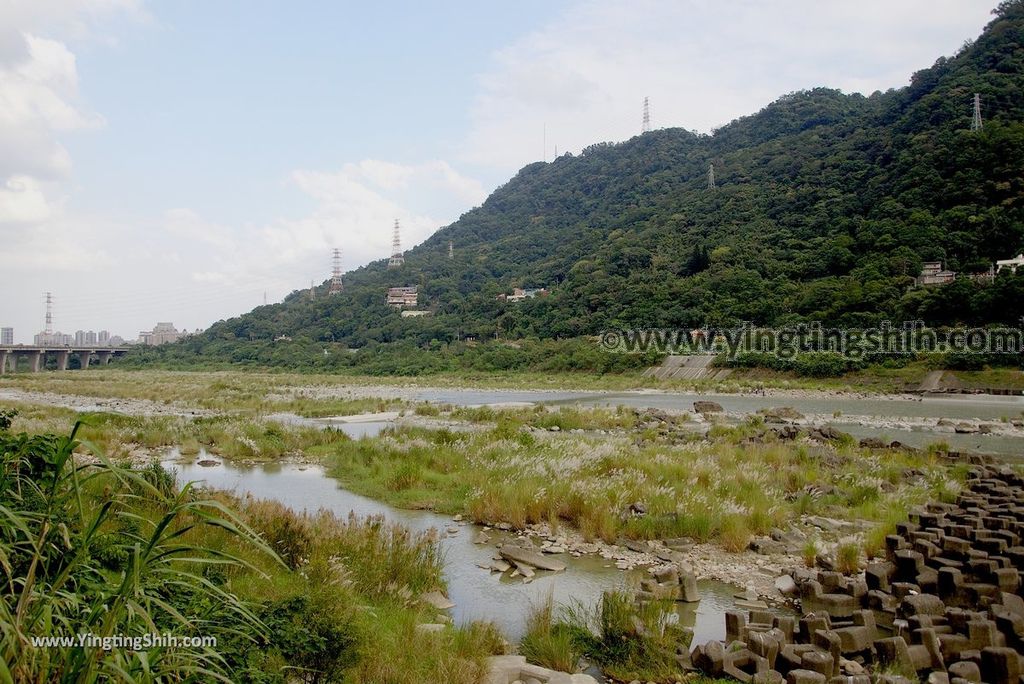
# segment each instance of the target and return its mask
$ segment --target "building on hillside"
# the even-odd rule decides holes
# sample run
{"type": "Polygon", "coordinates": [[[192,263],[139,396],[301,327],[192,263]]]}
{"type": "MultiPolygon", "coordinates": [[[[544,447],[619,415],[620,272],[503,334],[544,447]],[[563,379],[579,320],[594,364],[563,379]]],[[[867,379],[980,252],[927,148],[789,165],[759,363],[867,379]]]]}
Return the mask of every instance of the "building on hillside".
{"type": "Polygon", "coordinates": [[[418,304],[418,287],[414,286],[408,287],[395,287],[389,288],[387,292],[386,303],[390,306],[398,308],[415,308],[418,304]]]}
{"type": "Polygon", "coordinates": [[[996,271],[1001,272],[1004,268],[1009,270],[1014,273],[1015,273],[1018,267],[1024,266],[1024,254],[1020,254],[1013,258],[1005,260],[996,260],[996,271]]]}
{"type": "Polygon", "coordinates": [[[433,313],[429,310],[405,310],[401,312],[401,317],[405,318],[428,316],[433,313]]]}
{"type": "Polygon", "coordinates": [[[152,331],[141,331],[138,340],[139,344],[152,345],[159,345],[176,341],[182,337],[183,333],[178,331],[171,322],[158,322],[152,331]]]}
{"type": "Polygon", "coordinates": [[[6,346],[13,345],[14,343],[13,327],[2,327],[0,330],[0,344],[6,346]]]}
{"type": "Polygon", "coordinates": [[[540,296],[546,296],[549,292],[544,288],[514,288],[511,295],[503,293],[498,295],[497,299],[502,301],[513,302],[518,302],[540,296]]]}
{"type": "Polygon", "coordinates": [[[944,285],[953,282],[956,278],[956,273],[943,268],[942,262],[925,262],[922,266],[921,274],[915,279],[915,283],[920,286],[944,285]]]}
{"type": "Polygon", "coordinates": [[[979,283],[991,283],[995,281],[996,270],[994,266],[990,264],[988,270],[982,272],[970,273],[965,276],[970,280],[979,283]]]}

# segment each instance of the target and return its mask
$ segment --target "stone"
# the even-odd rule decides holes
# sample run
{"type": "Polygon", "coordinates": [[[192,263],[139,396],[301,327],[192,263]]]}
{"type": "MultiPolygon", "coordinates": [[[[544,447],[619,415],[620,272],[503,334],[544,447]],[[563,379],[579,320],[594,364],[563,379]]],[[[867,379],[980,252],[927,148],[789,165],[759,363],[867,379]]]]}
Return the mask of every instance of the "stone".
{"type": "Polygon", "coordinates": [[[505,559],[511,562],[525,564],[537,569],[556,572],[565,570],[567,566],[563,562],[548,558],[537,552],[514,546],[506,545],[499,550],[500,555],[505,559]]]}
{"type": "Polygon", "coordinates": [[[777,591],[784,596],[791,597],[795,597],[798,593],[798,588],[793,578],[789,575],[781,575],[775,579],[774,585],[777,591]]]}
{"type": "Polygon", "coordinates": [[[535,577],[535,569],[532,565],[522,562],[513,560],[511,563],[519,574],[528,579],[535,577]]]}
{"type": "Polygon", "coordinates": [[[443,594],[437,590],[421,594],[420,601],[439,610],[447,610],[453,608],[456,604],[443,594]]]}
{"type": "Polygon", "coordinates": [[[834,662],[832,656],[828,653],[821,651],[811,651],[804,654],[802,658],[802,665],[804,669],[811,670],[819,673],[827,678],[833,676],[834,662]]]}
{"type": "Polygon", "coordinates": [[[959,661],[949,666],[948,671],[951,677],[963,679],[972,682],[981,682],[981,672],[979,667],[976,663],[967,661],[959,661]]]}
{"type": "Polygon", "coordinates": [[[476,534],[472,543],[480,545],[489,543],[491,538],[485,532],[481,531],[476,534]]]}
{"type": "Polygon", "coordinates": [[[784,676],[779,672],[772,669],[760,671],[754,674],[751,680],[751,684],[783,684],[786,680],[784,676]]]}
{"type": "Polygon", "coordinates": [[[692,603],[700,601],[700,595],[698,589],[695,575],[691,572],[685,572],[680,579],[680,587],[681,591],[680,600],[684,602],[692,603]]]}
{"type": "Polygon", "coordinates": [[[665,583],[680,584],[680,578],[678,570],[673,566],[665,566],[655,570],[653,574],[655,580],[659,583],[665,583]]]}
{"type": "Polygon", "coordinates": [[[822,674],[815,671],[804,669],[793,669],[787,675],[786,680],[787,684],[826,684],[827,678],[822,674]]]}
{"type": "Polygon", "coordinates": [[[524,684],[597,684],[594,678],[586,674],[570,674],[562,672],[558,672],[534,665],[528,664],[524,656],[512,655],[494,656],[487,658],[487,666],[488,672],[483,680],[483,684],[509,684],[513,682],[520,682],[524,684]]]}
{"type": "Polygon", "coordinates": [[[1014,649],[1006,647],[987,647],[981,650],[981,668],[982,680],[988,684],[1019,684],[1021,673],[1020,657],[1014,649]]]}
{"type": "Polygon", "coordinates": [[[944,614],[945,610],[945,605],[939,597],[931,594],[919,594],[905,597],[900,604],[900,609],[905,616],[922,615],[929,615],[940,616],[944,614]]]}
{"type": "Polygon", "coordinates": [[[869,563],[865,568],[865,578],[869,590],[879,590],[888,592],[890,589],[890,580],[895,570],[895,566],[889,562],[869,563]]]}
{"type": "Polygon", "coordinates": [[[693,403],[694,411],[701,414],[710,413],[720,413],[724,411],[723,407],[719,403],[712,401],[704,401],[698,400],[693,403]]]}
{"type": "Polygon", "coordinates": [[[743,682],[750,682],[754,673],[768,669],[766,660],[754,654],[749,649],[741,648],[736,650],[731,649],[726,652],[722,674],[743,682]]]}
{"type": "Polygon", "coordinates": [[[747,615],[743,611],[737,610],[727,610],[725,613],[726,641],[730,643],[737,641],[743,641],[746,637],[747,615]]]}
{"type": "Polygon", "coordinates": [[[751,631],[747,635],[747,642],[750,649],[754,654],[764,658],[767,662],[769,668],[774,668],[781,645],[781,641],[778,636],[770,631],[766,632],[751,631]]]}
{"type": "Polygon", "coordinates": [[[901,637],[896,637],[876,640],[874,644],[877,661],[884,668],[891,668],[899,672],[910,673],[916,671],[906,641],[901,637]]]}
{"type": "Polygon", "coordinates": [[[692,654],[692,660],[695,666],[709,676],[714,677],[721,675],[724,666],[725,656],[725,650],[723,644],[719,641],[710,641],[702,646],[699,644],[692,654]]]}

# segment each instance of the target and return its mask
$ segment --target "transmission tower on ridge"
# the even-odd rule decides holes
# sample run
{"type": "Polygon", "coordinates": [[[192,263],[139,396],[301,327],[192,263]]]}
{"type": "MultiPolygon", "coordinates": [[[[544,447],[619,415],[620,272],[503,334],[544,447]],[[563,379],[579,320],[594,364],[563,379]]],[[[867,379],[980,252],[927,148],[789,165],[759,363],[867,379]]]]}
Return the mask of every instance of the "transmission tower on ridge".
{"type": "Polygon", "coordinates": [[[650,114],[649,97],[645,97],[643,103],[642,133],[648,133],[651,129],[650,114]]]}
{"type": "Polygon", "coordinates": [[[973,102],[973,114],[971,127],[971,131],[980,131],[983,127],[983,123],[981,115],[981,105],[980,94],[976,93],[975,92],[973,102]]]}
{"type": "Polygon", "coordinates": [[[53,301],[51,292],[45,292],[46,300],[45,325],[45,335],[52,335],[53,331],[52,308],[52,303],[53,301]]]}
{"type": "Polygon", "coordinates": [[[336,294],[343,291],[343,286],[341,266],[341,253],[340,249],[336,248],[333,250],[332,265],[333,263],[331,283],[329,290],[329,294],[336,294]]]}
{"type": "Polygon", "coordinates": [[[454,252],[453,241],[450,240],[448,244],[448,259],[450,260],[454,258],[454,252]]]}
{"type": "Polygon", "coordinates": [[[707,188],[711,190],[716,188],[716,181],[714,167],[713,163],[709,163],[709,168],[707,174],[707,188]]]}
{"type": "Polygon", "coordinates": [[[400,231],[399,221],[396,219],[394,224],[393,233],[393,245],[392,254],[389,260],[388,267],[391,268],[398,268],[404,264],[404,256],[401,248],[400,231]]]}

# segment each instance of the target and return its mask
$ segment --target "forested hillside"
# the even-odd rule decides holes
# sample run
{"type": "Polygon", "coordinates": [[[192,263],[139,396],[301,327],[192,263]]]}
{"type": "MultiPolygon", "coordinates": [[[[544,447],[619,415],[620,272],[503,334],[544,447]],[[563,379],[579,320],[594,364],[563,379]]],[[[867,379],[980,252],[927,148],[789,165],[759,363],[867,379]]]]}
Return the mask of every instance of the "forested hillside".
{"type": "Polygon", "coordinates": [[[1024,0],[1004,1],[980,38],[914,75],[908,87],[866,96],[822,88],[785,95],[762,110],[702,136],[678,128],[654,131],[618,144],[596,144],[581,153],[527,166],[479,206],[408,252],[403,268],[388,270],[384,259],[345,275],[345,293],[328,296],[325,282],[311,302],[306,291],[296,291],[281,304],[260,307],[243,316],[215,324],[206,333],[158,352],[163,359],[217,358],[274,361],[274,337],[284,336],[318,350],[327,344],[358,348],[399,341],[425,349],[460,338],[565,338],[593,334],[610,327],[690,326],[744,321],[776,325],[805,319],[856,327],[883,320],[923,319],[932,324],[1015,322],[1024,312],[1024,275],[1001,274],[992,285],[963,279],[945,287],[911,288],[923,261],[942,260],[950,270],[965,273],[985,271],[994,260],[1013,257],[1024,247],[1024,0]],[[418,284],[421,309],[430,309],[431,317],[405,318],[384,303],[387,287],[418,284]],[[515,287],[547,287],[550,295],[515,303],[499,301],[498,295],[515,287]],[[981,94],[984,129],[970,131],[973,93],[981,94]],[[708,188],[707,170],[713,163],[717,187],[708,188]]]}

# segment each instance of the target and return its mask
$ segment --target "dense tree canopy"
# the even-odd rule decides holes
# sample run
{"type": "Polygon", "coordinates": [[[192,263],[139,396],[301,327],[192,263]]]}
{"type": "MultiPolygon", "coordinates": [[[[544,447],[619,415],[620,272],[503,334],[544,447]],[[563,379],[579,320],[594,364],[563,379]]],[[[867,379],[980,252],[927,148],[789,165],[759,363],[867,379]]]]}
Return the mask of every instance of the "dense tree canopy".
{"type": "Polygon", "coordinates": [[[162,353],[180,356],[242,357],[284,335],[318,350],[329,344],[362,349],[392,343],[423,349],[465,338],[569,338],[625,326],[687,326],[745,321],[767,325],[814,320],[848,326],[915,317],[937,325],[1017,321],[1024,312],[1024,275],[1002,274],[991,284],[960,280],[950,286],[924,289],[911,287],[923,261],[939,260],[959,273],[983,271],[995,260],[1012,257],[1024,248],[1024,1],[1004,1],[979,39],[913,76],[908,87],[864,96],[822,88],[785,95],[756,114],[736,120],[707,136],[672,128],[650,132],[619,144],[598,144],[550,162],[528,165],[484,202],[406,254],[405,267],[389,271],[382,260],[345,275],[345,293],[327,297],[325,282],[314,301],[296,291],[283,304],[260,307],[243,316],[215,324],[207,332],[162,353]],[[432,317],[404,318],[383,303],[387,287],[420,285],[420,307],[433,311],[432,317]],[[547,287],[550,295],[515,303],[500,301],[496,296],[515,287],[547,287]],[[970,131],[973,93],[981,95],[985,125],[981,132],[970,131]],[[715,165],[716,188],[707,188],[708,165],[715,165]],[[454,258],[448,259],[448,241],[454,242],[454,258]]]}

